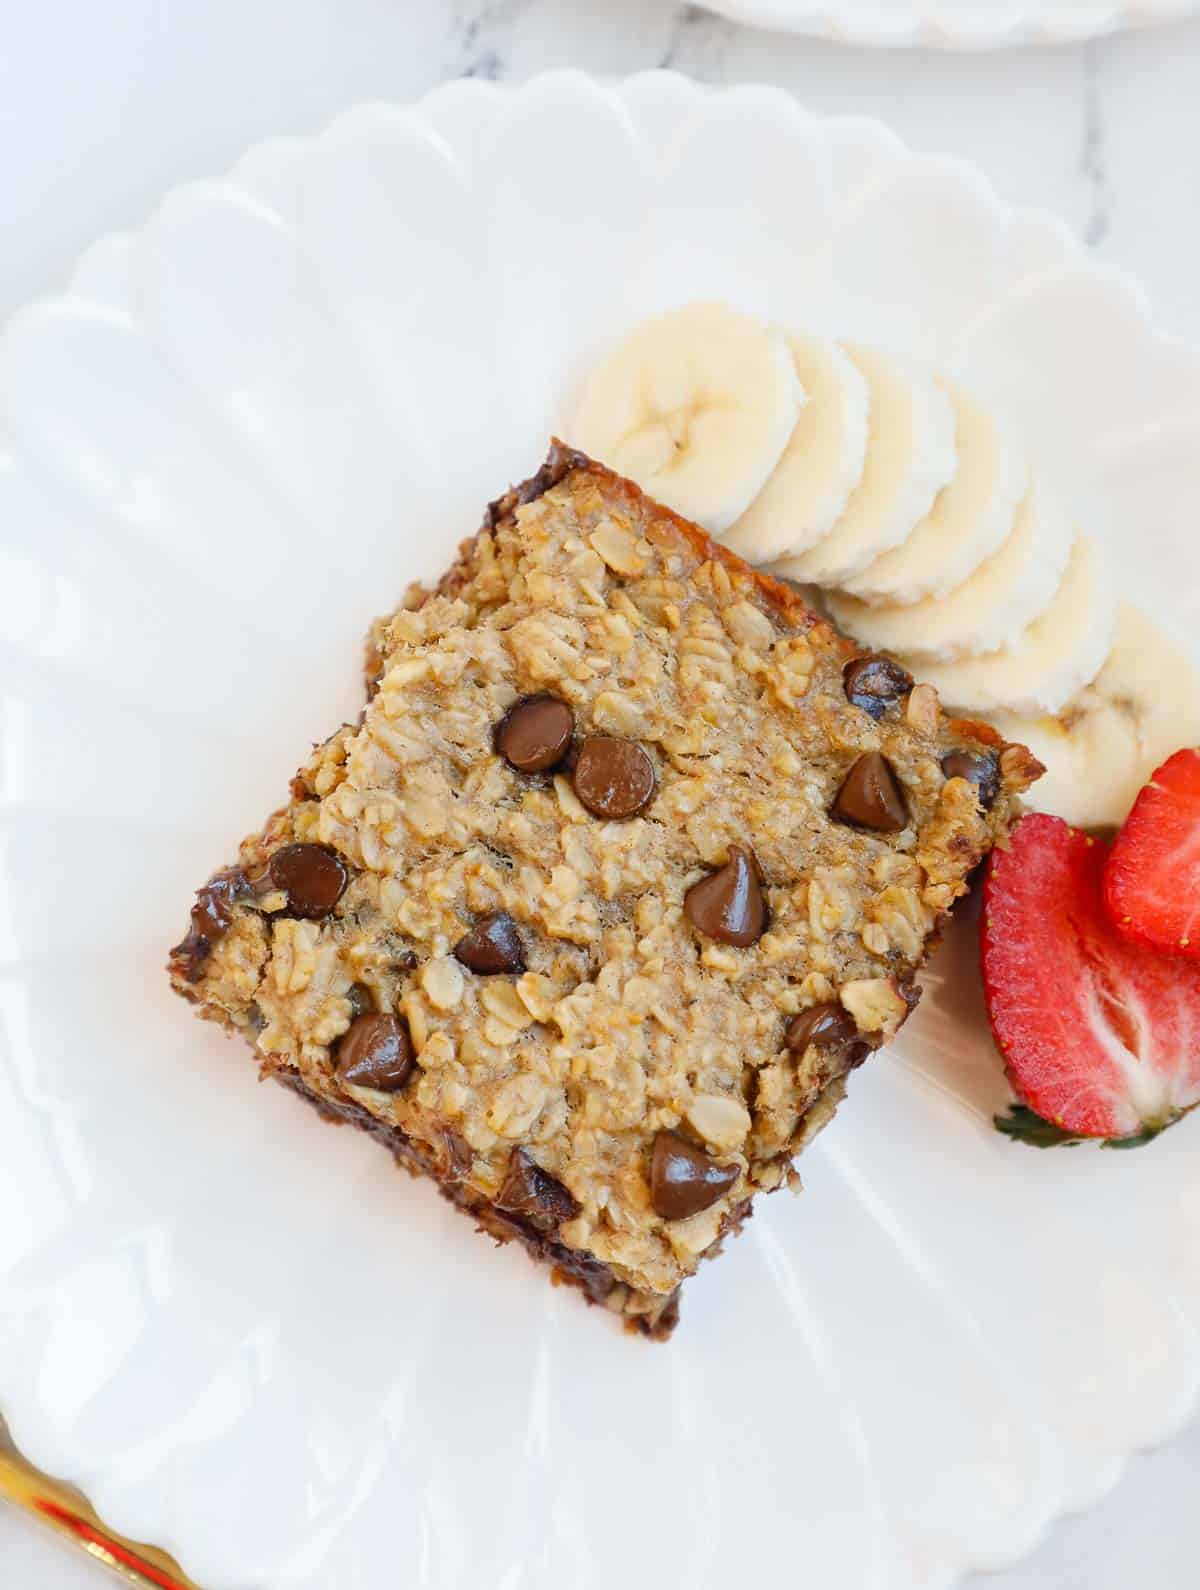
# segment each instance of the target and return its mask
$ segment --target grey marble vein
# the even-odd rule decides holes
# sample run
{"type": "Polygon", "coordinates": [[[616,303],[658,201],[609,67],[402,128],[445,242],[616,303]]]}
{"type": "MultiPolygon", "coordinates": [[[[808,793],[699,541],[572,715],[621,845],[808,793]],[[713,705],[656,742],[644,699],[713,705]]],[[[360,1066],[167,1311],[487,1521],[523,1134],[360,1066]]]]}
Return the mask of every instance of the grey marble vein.
{"type": "Polygon", "coordinates": [[[1082,234],[1090,247],[1097,247],[1104,242],[1110,229],[1112,194],[1106,160],[1106,129],[1100,85],[1100,46],[1094,41],[1085,46],[1083,57],[1083,137],[1079,171],[1087,187],[1088,209],[1082,234]]]}
{"type": "Polygon", "coordinates": [[[657,63],[660,67],[679,70],[697,77],[710,77],[719,70],[720,64],[732,41],[733,27],[699,6],[689,4],[676,7],[665,44],[657,63]]]}
{"type": "Polygon", "coordinates": [[[493,80],[504,76],[503,53],[515,11],[520,7],[520,0],[477,0],[477,2],[457,5],[451,8],[451,47],[455,57],[452,61],[452,75],[493,80]]]}

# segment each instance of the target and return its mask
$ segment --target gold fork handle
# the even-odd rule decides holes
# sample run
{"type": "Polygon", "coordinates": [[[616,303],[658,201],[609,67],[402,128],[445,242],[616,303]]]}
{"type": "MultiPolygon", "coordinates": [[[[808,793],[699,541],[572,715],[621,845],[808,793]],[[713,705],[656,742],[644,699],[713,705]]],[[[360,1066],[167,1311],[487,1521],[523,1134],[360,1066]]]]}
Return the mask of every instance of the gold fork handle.
{"type": "Polygon", "coordinates": [[[199,1590],[167,1553],[129,1540],[107,1528],[79,1491],[46,1475],[29,1464],[15,1449],[5,1426],[0,1419],[0,1496],[12,1501],[103,1564],[139,1590],[199,1590]]]}

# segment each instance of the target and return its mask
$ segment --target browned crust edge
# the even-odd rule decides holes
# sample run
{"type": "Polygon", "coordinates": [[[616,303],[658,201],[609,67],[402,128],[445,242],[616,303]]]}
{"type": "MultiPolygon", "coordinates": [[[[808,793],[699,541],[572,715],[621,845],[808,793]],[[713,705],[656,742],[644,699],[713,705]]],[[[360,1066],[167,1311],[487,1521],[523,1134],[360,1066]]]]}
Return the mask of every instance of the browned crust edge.
{"type": "MultiPolygon", "coordinates": [[[[577,1287],[589,1304],[604,1305],[612,1292],[623,1285],[602,1261],[559,1243],[519,1216],[499,1209],[461,1183],[445,1177],[429,1151],[396,1125],[387,1125],[349,1099],[330,1100],[309,1087],[298,1074],[287,1068],[266,1066],[262,1072],[302,1098],[327,1121],[363,1129],[392,1154],[398,1164],[414,1176],[429,1180],[446,1200],[475,1219],[478,1230],[491,1236],[500,1246],[516,1239],[535,1263],[550,1265],[552,1282],[577,1287]]],[[[658,1341],[668,1340],[679,1320],[681,1282],[653,1314],[623,1315],[626,1328],[658,1341]]],[[[718,1253],[725,1237],[736,1235],[753,1212],[748,1198],[724,1218],[720,1240],[703,1255],[706,1259],[718,1253]]]]}
{"type": "MultiPolygon", "coordinates": [[[[538,499],[578,470],[602,484],[608,497],[633,509],[651,503],[656,516],[687,541],[702,560],[718,563],[740,577],[750,577],[762,595],[788,623],[804,629],[821,628],[841,647],[846,661],[874,653],[847,638],[807,604],[796,589],[752,567],[737,554],[708,536],[700,527],[645,494],[637,484],[554,436],[545,460],[536,473],[488,505],[480,532],[461,543],[455,562],[430,594],[453,595],[468,579],[476,537],[512,520],[518,508],[538,499]]],[[[946,725],[957,735],[1003,750],[1008,744],[990,724],[972,719],[946,717],[946,725]]],[[[372,652],[368,664],[368,694],[378,680],[380,666],[378,655],[372,652]]],[[[1031,782],[1043,770],[1026,750],[1031,782]]]]}

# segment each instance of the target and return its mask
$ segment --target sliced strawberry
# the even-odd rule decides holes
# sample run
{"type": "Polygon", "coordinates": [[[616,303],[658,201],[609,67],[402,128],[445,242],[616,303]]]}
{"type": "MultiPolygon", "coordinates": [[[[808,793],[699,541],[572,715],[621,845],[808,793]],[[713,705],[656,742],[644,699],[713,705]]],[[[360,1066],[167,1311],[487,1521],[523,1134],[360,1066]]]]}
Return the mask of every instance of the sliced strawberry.
{"type": "Polygon", "coordinates": [[[1037,1121],[1031,1123],[1022,1111],[998,1126],[1043,1146],[1054,1139],[1103,1138],[1125,1147],[1154,1135],[1200,1101],[1200,966],[1135,945],[1113,928],[1102,903],[1101,886],[1107,846],[1054,817],[1033,813],[1018,823],[1008,850],[993,852],[986,878],[981,932],[983,976],[989,1018],[1012,1084],[1037,1121]]]}
{"type": "Polygon", "coordinates": [[[1119,930],[1129,938],[1173,954],[1200,960],[1200,751],[1187,749],[1175,753],[1157,770],[1139,795],[1114,844],[1104,872],[1104,899],[1111,918],[1119,930]]]}

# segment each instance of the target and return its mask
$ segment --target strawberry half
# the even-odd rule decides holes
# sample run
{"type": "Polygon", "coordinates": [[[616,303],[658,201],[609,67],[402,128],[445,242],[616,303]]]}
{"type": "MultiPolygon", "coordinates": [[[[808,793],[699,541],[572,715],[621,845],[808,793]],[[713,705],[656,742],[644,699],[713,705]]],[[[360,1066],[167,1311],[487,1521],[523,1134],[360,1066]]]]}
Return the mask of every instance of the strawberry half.
{"type": "Polygon", "coordinates": [[[1004,1131],[1040,1146],[1085,1138],[1106,1140],[1114,1147],[1134,1146],[1152,1138],[1200,1101],[1200,966],[1146,949],[1116,932],[1104,908],[1101,885],[1108,846],[1050,815],[1025,816],[1014,830],[1009,850],[993,852],[985,880],[981,931],[983,976],[989,1018],[1011,1082],[1026,1107],[995,1122],[1004,1131]]]}
{"type": "Polygon", "coordinates": [[[1169,953],[1200,960],[1200,751],[1186,748],[1173,755],[1158,769],[1140,793],[1111,850],[1104,874],[1104,899],[1113,923],[1127,937],[1169,953]]]}

